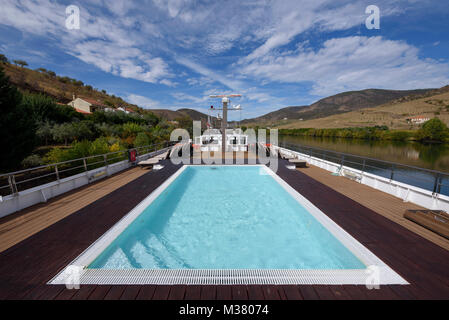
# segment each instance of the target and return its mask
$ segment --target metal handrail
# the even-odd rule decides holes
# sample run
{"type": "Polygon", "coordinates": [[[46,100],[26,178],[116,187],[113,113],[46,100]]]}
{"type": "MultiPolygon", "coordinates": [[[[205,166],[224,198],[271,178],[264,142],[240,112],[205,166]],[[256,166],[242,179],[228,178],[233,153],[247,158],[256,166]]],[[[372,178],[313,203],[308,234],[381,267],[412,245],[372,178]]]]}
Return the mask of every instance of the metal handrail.
{"type": "MultiPolygon", "coordinates": [[[[449,180],[449,173],[402,164],[378,159],[351,154],[344,153],[336,151],[323,149],[321,148],[297,145],[286,143],[280,143],[281,147],[297,149],[301,150],[311,157],[314,156],[325,160],[332,159],[337,160],[337,164],[340,161],[340,165],[349,164],[360,166],[364,169],[361,171],[366,171],[366,168],[371,168],[388,172],[390,173],[390,180],[394,179],[396,173],[402,169],[407,169],[424,173],[429,174],[429,178],[432,177],[433,181],[433,188],[427,188],[435,194],[440,194],[442,187],[449,187],[449,184],[444,183],[444,179],[449,180]],[[377,167],[367,163],[367,161],[373,162],[385,165],[385,168],[377,167]],[[349,158],[354,158],[361,159],[361,162],[355,162],[348,159],[349,158]],[[333,155],[336,155],[340,157],[331,156],[333,155]]],[[[432,180],[426,180],[421,177],[414,176],[413,179],[420,181],[423,183],[432,183],[432,180]]]]}
{"type": "Polygon", "coordinates": [[[169,142],[161,142],[161,143],[145,146],[133,148],[130,149],[117,151],[104,154],[94,155],[76,159],[55,163],[39,166],[32,168],[22,170],[8,173],[4,174],[0,174],[0,178],[23,173],[40,169],[57,166],[77,161],[81,161],[90,159],[102,156],[106,156],[114,154],[123,153],[130,152],[128,151],[139,149],[148,148],[163,144],[167,144],[169,142]]]}
{"type": "MultiPolygon", "coordinates": [[[[84,168],[84,172],[88,171],[90,167],[103,163],[105,166],[127,159],[127,154],[132,150],[136,150],[139,157],[141,150],[143,155],[143,153],[147,153],[151,150],[157,151],[156,148],[161,146],[165,148],[169,147],[175,143],[166,141],[155,144],[107,153],[105,154],[94,155],[76,159],[55,163],[39,166],[33,168],[21,170],[4,174],[0,174],[0,178],[7,178],[8,184],[4,186],[0,186],[0,190],[9,187],[10,189],[10,194],[18,194],[18,185],[53,176],[58,180],[60,179],[62,174],[84,168]],[[32,176],[20,181],[16,181],[15,178],[19,175],[24,176],[38,170],[42,170],[45,169],[51,169],[52,171],[48,173],[48,171],[44,174],[33,177],[32,176]],[[83,163],[74,167],[66,168],[63,167],[76,162],[83,163]],[[98,158],[102,160],[89,163],[89,160],[94,159],[98,158]],[[118,155],[111,158],[110,155],[118,155]],[[64,168],[61,171],[60,168],[64,168]]],[[[67,175],[63,176],[67,178],[67,175]]]]}
{"type": "MultiPolygon", "coordinates": [[[[445,175],[449,175],[449,173],[445,173],[440,171],[430,169],[422,168],[414,166],[397,163],[385,160],[384,160],[373,158],[352,154],[344,153],[336,151],[324,149],[316,147],[302,146],[298,147],[312,150],[316,150],[333,153],[345,156],[356,157],[362,159],[368,160],[385,163],[391,165],[398,165],[412,169],[429,172],[432,173],[440,173],[445,175]]],[[[286,146],[288,145],[291,146],[297,147],[299,146],[291,144],[287,143],[282,144],[286,146]]]]}

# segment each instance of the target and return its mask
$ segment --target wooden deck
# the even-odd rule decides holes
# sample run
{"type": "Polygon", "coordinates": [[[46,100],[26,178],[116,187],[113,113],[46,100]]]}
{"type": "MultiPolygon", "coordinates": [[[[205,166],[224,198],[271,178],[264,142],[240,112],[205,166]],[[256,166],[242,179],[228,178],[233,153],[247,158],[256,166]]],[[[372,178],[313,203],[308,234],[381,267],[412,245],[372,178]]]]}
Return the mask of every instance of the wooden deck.
{"type": "Polygon", "coordinates": [[[23,240],[74,213],[117,189],[124,186],[147,172],[138,168],[133,168],[117,174],[107,179],[94,183],[52,199],[47,203],[43,203],[9,216],[0,219],[0,252],[2,252],[23,240]]]}
{"type": "Polygon", "coordinates": [[[126,184],[11,247],[0,254],[0,299],[163,299],[241,299],[267,299],[271,300],[290,299],[449,299],[449,252],[441,247],[314,179],[303,172],[285,169],[286,161],[281,161],[278,173],[284,180],[318,207],[332,219],[408,281],[412,285],[402,286],[382,286],[380,290],[368,290],[363,286],[295,286],[163,286],[82,286],[80,290],[68,290],[63,286],[45,285],[53,276],[61,270],[179,168],[168,161],[164,161],[165,169],[155,172],[148,172],[126,184]]]}
{"type": "Polygon", "coordinates": [[[405,202],[401,199],[359,183],[340,176],[333,176],[327,171],[317,167],[311,166],[308,168],[302,169],[298,169],[303,173],[312,178],[330,187],[334,190],[340,193],[383,216],[401,225],[419,235],[449,251],[449,240],[405,218],[404,214],[406,210],[426,210],[424,208],[409,202],[405,202]],[[357,190],[356,194],[353,190],[357,190]]]}

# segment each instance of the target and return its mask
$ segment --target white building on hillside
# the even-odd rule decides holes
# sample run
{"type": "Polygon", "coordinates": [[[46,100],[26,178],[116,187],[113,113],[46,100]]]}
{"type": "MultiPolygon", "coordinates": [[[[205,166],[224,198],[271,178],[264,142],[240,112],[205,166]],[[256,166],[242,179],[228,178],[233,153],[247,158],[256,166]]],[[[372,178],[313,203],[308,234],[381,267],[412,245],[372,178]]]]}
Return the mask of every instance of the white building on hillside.
{"type": "Polygon", "coordinates": [[[422,124],[430,120],[430,118],[425,116],[418,116],[414,117],[406,120],[409,122],[413,124],[422,124]]]}
{"type": "Polygon", "coordinates": [[[96,111],[102,110],[106,111],[108,109],[113,109],[100,102],[92,99],[86,98],[77,98],[67,104],[72,107],[77,111],[86,114],[90,114],[96,111]]]}

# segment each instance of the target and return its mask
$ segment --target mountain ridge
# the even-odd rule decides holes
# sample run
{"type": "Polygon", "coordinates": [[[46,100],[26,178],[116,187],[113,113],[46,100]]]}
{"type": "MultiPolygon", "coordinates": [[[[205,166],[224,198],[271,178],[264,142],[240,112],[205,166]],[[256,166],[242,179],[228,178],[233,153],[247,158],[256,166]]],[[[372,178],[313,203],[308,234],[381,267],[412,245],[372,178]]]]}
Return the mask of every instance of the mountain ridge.
{"type": "Polygon", "coordinates": [[[169,121],[174,121],[180,118],[189,117],[193,120],[201,121],[204,123],[207,121],[208,115],[193,109],[185,108],[181,108],[175,111],[167,109],[148,109],[142,108],[135,104],[130,103],[119,97],[109,94],[104,90],[96,89],[89,85],[83,83],[82,81],[63,76],[56,75],[53,71],[42,68],[35,70],[29,68],[21,67],[8,63],[0,64],[12,83],[22,91],[27,91],[33,93],[40,93],[49,96],[59,103],[66,104],[73,99],[73,95],[98,101],[110,106],[119,107],[125,107],[142,114],[150,112],[155,114],[169,121]]]}
{"type": "Polygon", "coordinates": [[[274,111],[259,117],[243,120],[241,124],[267,124],[282,120],[308,120],[326,117],[332,115],[339,114],[382,105],[386,103],[405,98],[410,99],[414,99],[438,90],[434,88],[428,89],[402,90],[370,89],[344,92],[332,96],[323,98],[312,104],[307,106],[291,106],[274,111]]]}
{"type": "MultiPolygon", "coordinates": [[[[203,125],[207,122],[208,115],[191,108],[181,108],[177,110],[163,109],[145,109],[130,103],[119,97],[109,94],[104,90],[96,89],[78,80],[57,75],[52,71],[41,68],[34,70],[13,65],[9,63],[3,63],[2,65],[6,73],[14,84],[21,90],[45,94],[54,98],[58,103],[68,103],[74,95],[94,99],[108,105],[112,105],[116,107],[126,107],[142,114],[150,112],[169,121],[175,121],[187,117],[192,120],[201,121],[203,125]]],[[[449,91],[449,85],[438,89],[433,88],[429,89],[403,90],[369,89],[344,92],[321,99],[308,106],[291,106],[280,109],[255,118],[242,120],[241,124],[245,126],[263,125],[270,126],[285,120],[292,121],[302,121],[325,118],[331,116],[379,106],[389,103],[403,103],[449,91]]],[[[218,119],[212,117],[213,122],[218,119]]]]}

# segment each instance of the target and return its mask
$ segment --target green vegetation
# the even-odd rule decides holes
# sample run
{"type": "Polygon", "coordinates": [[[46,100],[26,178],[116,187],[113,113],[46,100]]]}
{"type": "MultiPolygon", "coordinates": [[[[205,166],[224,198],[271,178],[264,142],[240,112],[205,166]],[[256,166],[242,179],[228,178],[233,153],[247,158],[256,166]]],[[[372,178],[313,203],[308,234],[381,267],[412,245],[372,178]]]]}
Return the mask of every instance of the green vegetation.
{"type": "Polygon", "coordinates": [[[7,57],[3,54],[0,54],[0,63],[4,64],[9,63],[9,61],[7,57]]]}
{"type": "Polygon", "coordinates": [[[4,69],[6,75],[10,78],[10,82],[14,85],[23,93],[29,91],[42,94],[49,96],[62,103],[66,103],[72,100],[74,94],[78,96],[93,99],[102,102],[106,100],[110,101],[115,107],[125,106],[143,115],[146,111],[135,105],[130,104],[123,100],[122,98],[107,94],[106,90],[99,90],[95,89],[90,85],[85,84],[84,82],[70,77],[57,75],[55,72],[41,67],[34,70],[26,67],[26,61],[17,60],[11,63],[9,62],[13,59],[9,59],[4,55],[0,55],[0,64],[4,69]],[[20,68],[18,63],[25,63],[20,68]]]}
{"type": "Polygon", "coordinates": [[[418,131],[412,131],[390,130],[386,126],[382,126],[358,128],[323,129],[308,128],[294,129],[280,129],[279,134],[283,135],[298,136],[321,137],[355,139],[382,141],[403,141],[416,140],[422,142],[430,143],[434,142],[438,143],[445,142],[449,137],[449,130],[445,124],[439,118],[434,118],[425,123],[418,131]]]}
{"type": "Polygon", "coordinates": [[[316,129],[312,128],[296,129],[280,129],[279,132],[282,135],[304,136],[319,137],[344,138],[349,139],[377,140],[406,141],[412,138],[413,134],[408,131],[389,130],[387,126],[375,126],[377,127],[355,128],[327,129],[316,129]]]}
{"type": "Polygon", "coordinates": [[[76,119],[81,120],[85,117],[83,115],[75,111],[72,107],[64,105],[60,105],[56,104],[54,100],[49,97],[42,94],[23,94],[23,103],[29,107],[32,113],[31,115],[35,121],[41,122],[46,120],[55,122],[60,123],[72,121],[76,119]]]}
{"type": "Polygon", "coordinates": [[[22,68],[29,65],[28,64],[26,61],[22,60],[13,60],[14,64],[15,64],[22,67],[22,68]]]}
{"type": "MultiPolygon", "coordinates": [[[[58,104],[50,97],[43,94],[37,94],[26,92],[20,93],[16,87],[12,85],[0,66],[0,110],[2,114],[0,121],[0,137],[3,150],[0,160],[0,172],[12,171],[22,168],[34,167],[46,163],[60,162],[79,158],[124,150],[134,147],[139,147],[169,140],[170,134],[174,127],[147,110],[144,114],[132,113],[99,111],[89,115],[78,113],[70,106],[58,104]]],[[[48,75],[48,70],[43,69],[38,71],[48,75]]]]}
{"type": "Polygon", "coordinates": [[[445,142],[449,137],[449,130],[445,123],[438,119],[437,117],[426,122],[418,131],[416,135],[417,140],[424,142],[445,142]]]}
{"type": "MultiPolygon", "coordinates": [[[[117,151],[126,150],[126,148],[122,145],[118,139],[109,139],[105,137],[100,137],[93,141],[86,140],[74,142],[71,147],[67,149],[59,148],[54,148],[44,157],[43,161],[48,164],[62,162],[80,158],[104,154],[117,151]]],[[[92,161],[98,161],[98,159],[92,159],[92,161]]]]}
{"type": "Polygon", "coordinates": [[[15,87],[10,84],[8,78],[0,67],[0,110],[1,114],[0,121],[0,136],[1,142],[0,144],[2,148],[0,158],[0,169],[12,169],[26,157],[31,153],[35,145],[35,138],[36,126],[32,117],[30,117],[31,110],[28,106],[22,103],[22,95],[15,87]]]}

